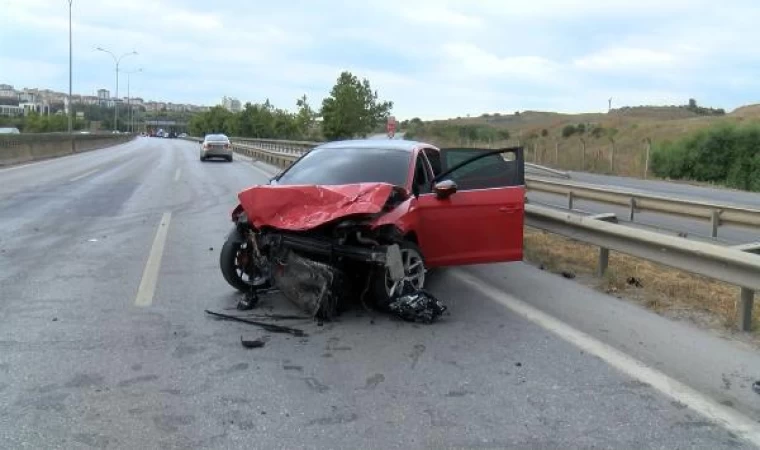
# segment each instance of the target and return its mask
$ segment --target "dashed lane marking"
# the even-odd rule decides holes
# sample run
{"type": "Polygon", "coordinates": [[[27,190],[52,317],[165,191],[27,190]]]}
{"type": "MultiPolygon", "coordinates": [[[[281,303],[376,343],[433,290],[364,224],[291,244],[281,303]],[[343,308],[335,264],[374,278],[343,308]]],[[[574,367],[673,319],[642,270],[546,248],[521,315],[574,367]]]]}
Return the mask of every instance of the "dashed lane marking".
{"type": "Polygon", "coordinates": [[[171,212],[165,212],[159,224],[141,280],[135,301],[135,305],[141,307],[151,306],[156,288],[162,257],[166,241],[171,218],[171,212]]]}

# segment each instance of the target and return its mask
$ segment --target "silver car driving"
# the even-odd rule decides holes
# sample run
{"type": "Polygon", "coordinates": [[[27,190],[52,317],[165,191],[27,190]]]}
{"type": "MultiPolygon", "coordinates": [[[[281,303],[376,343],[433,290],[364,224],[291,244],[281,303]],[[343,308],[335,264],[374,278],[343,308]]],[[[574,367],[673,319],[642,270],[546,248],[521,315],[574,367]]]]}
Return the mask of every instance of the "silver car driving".
{"type": "Polygon", "coordinates": [[[207,134],[201,144],[200,155],[200,161],[204,161],[209,158],[218,157],[227,159],[228,162],[232,162],[233,158],[233,152],[231,143],[228,137],[223,134],[207,134]]]}

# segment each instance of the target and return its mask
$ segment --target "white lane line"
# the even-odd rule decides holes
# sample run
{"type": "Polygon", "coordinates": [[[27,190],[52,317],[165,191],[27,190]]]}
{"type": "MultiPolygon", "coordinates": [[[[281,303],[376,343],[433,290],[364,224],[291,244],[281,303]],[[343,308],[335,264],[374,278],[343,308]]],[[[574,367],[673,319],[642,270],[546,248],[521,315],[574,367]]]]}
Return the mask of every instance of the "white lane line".
{"type": "Polygon", "coordinates": [[[711,420],[742,437],[756,446],[760,446],[760,424],[731,408],[725,406],[665,374],[647,366],[642,362],[572,327],[526,303],[502,291],[478,278],[459,269],[454,269],[453,275],[465,283],[514,312],[591,354],[595,355],[625,374],[651,386],[667,396],[691,408],[711,420]]]}
{"type": "Polygon", "coordinates": [[[141,280],[135,301],[135,305],[140,307],[149,306],[152,304],[155,291],[163,253],[165,245],[171,218],[171,212],[165,212],[158,227],[141,280]]]}
{"type": "Polygon", "coordinates": [[[72,182],[74,182],[93,174],[99,171],[99,169],[93,169],[93,170],[86,172],[85,173],[70,179],[69,181],[72,182]]]}
{"type": "Polygon", "coordinates": [[[175,172],[174,181],[177,182],[178,182],[181,176],[181,168],[177,168],[175,172]]]}

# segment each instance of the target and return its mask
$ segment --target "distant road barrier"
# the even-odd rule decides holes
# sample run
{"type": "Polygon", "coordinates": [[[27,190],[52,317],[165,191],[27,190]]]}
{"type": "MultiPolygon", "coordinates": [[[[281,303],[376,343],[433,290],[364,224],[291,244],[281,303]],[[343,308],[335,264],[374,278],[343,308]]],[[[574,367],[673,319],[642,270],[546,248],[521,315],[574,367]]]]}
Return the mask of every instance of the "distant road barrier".
{"type": "MultiPolygon", "coordinates": [[[[760,289],[760,254],[760,243],[729,247],[695,241],[608,222],[606,215],[584,216],[530,204],[525,204],[526,225],[588,243],[599,247],[598,272],[602,276],[608,268],[610,249],[685,271],[739,286],[740,290],[737,306],[737,320],[739,329],[746,331],[751,330],[755,291],[760,289]]],[[[720,222],[755,226],[760,225],[760,211],[742,207],[689,200],[622,190],[615,190],[601,186],[526,177],[527,188],[531,190],[567,195],[570,209],[574,198],[578,198],[631,207],[631,220],[636,211],[647,210],[711,220],[714,236],[720,222]]],[[[249,139],[233,139],[233,147],[235,151],[280,168],[286,168],[305,152],[322,143],[314,142],[249,139]]],[[[562,171],[556,171],[558,176],[562,177],[562,171]]]]}
{"type": "Polygon", "coordinates": [[[717,237],[718,227],[722,224],[729,224],[756,227],[760,225],[760,209],[727,204],[709,202],[620,189],[609,186],[596,185],[565,181],[559,181],[527,177],[526,184],[529,190],[567,196],[567,209],[573,209],[573,203],[575,199],[581,199],[629,207],[629,220],[633,221],[636,212],[645,211],[664,213],[684,217],[703,219],[710,222],[712,237],[717,237]]]}
{"type": "Polygon", "coordinates": [[[0,134],[0,166],[17,164],[62,156],[94,150],[126,142],[134,138],[132,134],[83,134],[53,133],[29,133],[27,134],[0,134]]]}

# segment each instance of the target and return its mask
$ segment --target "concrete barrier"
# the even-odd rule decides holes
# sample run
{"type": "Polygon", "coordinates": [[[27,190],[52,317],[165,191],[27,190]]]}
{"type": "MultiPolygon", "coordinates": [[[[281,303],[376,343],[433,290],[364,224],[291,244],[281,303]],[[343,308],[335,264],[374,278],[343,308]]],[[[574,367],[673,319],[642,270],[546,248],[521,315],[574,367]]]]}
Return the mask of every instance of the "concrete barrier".
{"type": "Polygon", "coordinates": [[[135,135],[125,134],[116,135],[110,134],[79,134],[69,135],[65,133],[40,133],[34,134],[0,135],[0,166],[5,166],[52,158],[90,151],[127,142],[133,139],[135,135]]]}

